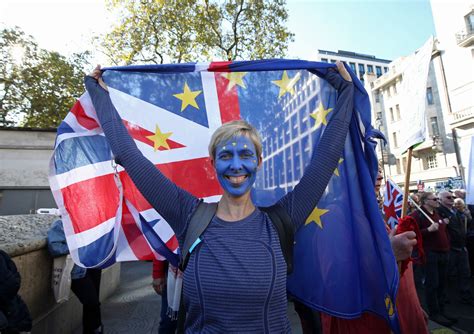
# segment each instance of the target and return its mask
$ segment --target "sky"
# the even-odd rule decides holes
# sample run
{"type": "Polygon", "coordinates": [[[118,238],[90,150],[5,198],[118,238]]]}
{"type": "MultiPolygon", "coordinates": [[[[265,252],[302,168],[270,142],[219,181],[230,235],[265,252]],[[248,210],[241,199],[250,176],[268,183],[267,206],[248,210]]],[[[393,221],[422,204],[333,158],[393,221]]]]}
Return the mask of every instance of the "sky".
{"type": "MultiPolygon", "coordinates": [[[[287,57],[314,60],[317,48],[333,51],[344,50],[373,55],[379,58],[391,60],[412,53],[424,43],[435,32],[429,0],[286,0],[289,13],[288,27],[295,35],[295,40],[289,46],[287,57]]],[[[33,36],[42,48],[57,51],[66,56],[72,53],[90,49],[92,36],[107,32],[114,23],[113,18],[106,10],[104,0],[0,0],[0,27],[9,27],[18,26],[27,33],[33,36]]],[[[104,58],[97,56],[94,60],[106,65],[104,58]]]]}

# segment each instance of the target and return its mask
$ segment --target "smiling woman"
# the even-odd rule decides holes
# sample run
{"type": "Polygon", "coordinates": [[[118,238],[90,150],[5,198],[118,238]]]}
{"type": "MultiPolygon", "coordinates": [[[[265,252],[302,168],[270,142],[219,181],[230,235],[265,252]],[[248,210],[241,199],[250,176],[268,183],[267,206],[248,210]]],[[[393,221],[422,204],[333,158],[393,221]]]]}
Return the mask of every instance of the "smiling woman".
{"type": "MultiPolygon", "coordinates": [[[[286,275],[287,269],[277,232],[268,214],[254,205],[250,195],[251,188],[255,181],[257,169],[261,164],[262,145],[257,130],[245,121],[235,121],[223,125],[214,132],[209,148],[210,156],[224,194],[218,204],[216,212],[191,253],[183,278],[184,307],[186,312],[185,333],[206,332],[235,332],[286,333],[291,331],[287,313],[286,275]]],[[[101,80],[101,68],[96,68],[92,75],[86,78],[85,83],[95,108],[102,127],[117,161],[124,167],[139,190],[148,201],[172,227],[182,248],[188,230],[193,230],[196,226],[189,226],[200,200],[166,178],[153,163],[143,156],[124,126],[101,80]]],[[[275,204],[286,211],[296,229],[302,225],[315,207],[338,163],[344,144],[352,113],[354,88],[349,75],[342,64],[338,64],[338,69],[328,69],[324,77],[339,93],[334,113],[323,134],[320,143],[299,183],[275,204]]]]}

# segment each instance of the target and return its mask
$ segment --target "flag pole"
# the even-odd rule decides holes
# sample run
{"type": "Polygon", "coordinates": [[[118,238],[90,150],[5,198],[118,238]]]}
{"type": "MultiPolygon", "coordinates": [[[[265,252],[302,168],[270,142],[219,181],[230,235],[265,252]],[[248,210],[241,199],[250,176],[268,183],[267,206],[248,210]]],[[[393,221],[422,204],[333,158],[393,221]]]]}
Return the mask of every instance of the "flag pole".
{"type": "Polygon", "coordinates": [[[402,210],[401,218],[405,217],[407,212],[408,201],[409,191],[410,176],[411,172],[411,166],[412,156],[413,146],[408,149],[407,165],[405,179],[404,188],[404,192],[402,210]]]}

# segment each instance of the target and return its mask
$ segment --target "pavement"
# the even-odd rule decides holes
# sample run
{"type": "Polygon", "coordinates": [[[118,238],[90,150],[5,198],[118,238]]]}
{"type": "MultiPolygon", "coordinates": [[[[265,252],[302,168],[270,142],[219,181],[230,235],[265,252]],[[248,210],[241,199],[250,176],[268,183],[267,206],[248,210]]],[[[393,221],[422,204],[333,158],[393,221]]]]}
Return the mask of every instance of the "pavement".
{"type": "MultiPolygon", "coordinates": [[[[152,266],[151,262],[128,262],[122,263],[121,270],[121,281],[119,286],[115,293],[104,302],[102,304],[102,318],[106,334],[127,334],[131,333],[136,334],[158,333],[159,318],[161,303],[160,296],[155,293],[151,286],[151,278],[152,266]]],[[[431,321],[429,323],[430,334],[448,334],[465,333],[474,334],[474,307],[461,304],[453,299],[447,306],[447,311],[451,314],[459,318],[459,322],[451,328],[447,328],[431,321]]],[[[288,305],[288,313],[293,333],[296,334],[302,334],[301,328],[297,314],[294,312],[292,304],[288,305]]],[[[450,296],[454,296],[455,288],[452,284],[450,287],[450,296]]],[[[419,291],[420,300],[424,303],[423,290],[419,291]]],[[[78,328],[73,334],[82,334],[81,328],[78,328]]]]}

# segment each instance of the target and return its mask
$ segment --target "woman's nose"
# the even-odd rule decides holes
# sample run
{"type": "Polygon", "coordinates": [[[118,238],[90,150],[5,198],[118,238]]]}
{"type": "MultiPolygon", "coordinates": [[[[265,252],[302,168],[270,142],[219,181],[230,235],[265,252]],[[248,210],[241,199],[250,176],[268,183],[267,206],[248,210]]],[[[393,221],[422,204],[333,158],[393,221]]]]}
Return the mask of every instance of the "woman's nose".
{"type": "Polygon", "coordinates": [[[242,170],[242,162],[239,156],[237,155],[232,158],[231,169],[235,171],[239,171],[242,170]]]}

